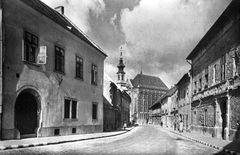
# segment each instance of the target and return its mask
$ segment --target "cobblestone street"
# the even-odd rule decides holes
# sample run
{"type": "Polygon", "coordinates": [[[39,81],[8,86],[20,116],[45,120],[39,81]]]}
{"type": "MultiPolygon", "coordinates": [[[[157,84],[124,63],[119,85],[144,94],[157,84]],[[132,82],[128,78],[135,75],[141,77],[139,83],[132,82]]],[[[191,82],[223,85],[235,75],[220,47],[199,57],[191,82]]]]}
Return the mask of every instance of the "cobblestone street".
{"type": "Polygon", "coordinates": [[[108,138],[89,140],[78,142],[69,143],[54,145],[42,146],[38,147],[17,149],[1,151],[0,153],[1,155],[22,154],[26,155],[29,154],[57,154],[55,155],[64,154],[99,154],[103,155],[110,154],[140,154],[157,155],[155,154],[170,155],[174,154],[181,155],[193,155],[208,155],[213,154],[219,151],[209,147],[184,138],[175,134],[169,132],[165,130],[161,130],[161,128],[157,126],[140,126],[127,133],[122,135],[108,138]]]}

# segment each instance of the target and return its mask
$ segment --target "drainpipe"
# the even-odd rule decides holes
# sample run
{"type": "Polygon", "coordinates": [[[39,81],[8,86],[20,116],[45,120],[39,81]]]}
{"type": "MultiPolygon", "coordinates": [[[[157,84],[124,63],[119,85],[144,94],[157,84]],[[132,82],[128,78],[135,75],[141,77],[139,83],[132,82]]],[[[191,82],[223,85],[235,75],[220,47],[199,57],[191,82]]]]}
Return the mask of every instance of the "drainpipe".
{"type": "Polygon", "coordinates": [[[190,76],[189,74],[190,80],[190,96],[189,100],[190,98],[189,103],[190,101],[189,108],[190,112],[189,117],[189,122],[190,120],[189,126],[189,130],[188,128],[189,132],[192,124],[191,116],[192,112],[191,109],[192,97],[193,83],[193,77],[192,79],[193,73],[193,67],[191,66],[193,66],[191,62],[190,63],[188,59],[186,59],[186,62],[191,65],[190,76]]]}
{"type": "Polygon", "coordinates": [[[226,126],[224,130],[225,132],[224,131],[225,135],[224,136],[225,140],[229,140],[229,136],[230,122],[230,98],[229,91],[230,87],[228,85],[227,94],[227,98],[226,105],[227,103],[226,108],[226,126]]]}
{"type": "Polygon", "coordinates": [[[0,1],[0,140],[2,140],[2,122],[3,118],[1,117],[3,117],[2,113],[2,109],[3,103],[2,105],[3,97],[3,71],[2,67],[3,63],[3,25],[2,10],[2,1],[0,1]]]}

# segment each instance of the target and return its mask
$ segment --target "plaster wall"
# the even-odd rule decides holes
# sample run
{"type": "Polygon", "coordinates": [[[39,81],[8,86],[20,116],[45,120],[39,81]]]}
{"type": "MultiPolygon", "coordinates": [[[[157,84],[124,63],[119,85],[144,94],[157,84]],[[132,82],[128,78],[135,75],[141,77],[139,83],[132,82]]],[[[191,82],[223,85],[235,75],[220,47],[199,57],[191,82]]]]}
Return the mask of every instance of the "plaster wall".
{"type": "Polygon", "coordinates": [[[4,102],[3,113],[3,133],[4,139],[11,139],[16,138],[16,131],[14,123],[14,113],[15,102],[18,95],[23,89],[30,88],[36,90],[41,97],[42,129],[38,136],[49,136],[53,134],[53,128],[61,128],[60,135],[68,135],[71,127],[77,127],[77,133],[100,132],[102,131],[103,121],[103,83],[103,63],[105,56],[66,29],[60,26],[40,13],[19,1],[9,0],[5,0],[3,13],[5,36],[5,50],[3,54],[4,65],[3,69],[4,75],[3,104],[4,102]],[[39,41],[39,46],[47,46],[47,64],[43,65],[32,64],[25,62],[22,58],[24,34],[25,30],[37,36],[39,41]],[[72,98],[78,100],[77,116],[77,120],[70,120],[64,119],[64,98],[72,98]],[[59,46],[65,50],[65,73],[59,73],[54,70],[54,56],[55,45],[59,46]],[[83,80],[75,79],[76,59],[76,55],[82,57],[84,62],[83,80]],[[98,67],[98,78],[97,85],[91,85],[91,65],[94,64],[98,67]],[[93,121],[92,117],[92,102],[98,102],[98,119],[93,121]]]}

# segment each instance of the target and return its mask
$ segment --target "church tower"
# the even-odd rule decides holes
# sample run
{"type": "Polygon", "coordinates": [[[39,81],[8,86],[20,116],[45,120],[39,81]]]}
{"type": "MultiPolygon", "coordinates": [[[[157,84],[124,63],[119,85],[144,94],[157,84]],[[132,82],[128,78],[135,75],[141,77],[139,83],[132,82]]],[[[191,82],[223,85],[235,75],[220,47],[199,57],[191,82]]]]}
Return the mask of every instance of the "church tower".
{"type": "Polygon", "coordinates": [[[117,68],[118,66],[118,73],[117,71],[118,77],[117,84],[122,85],[120,86],[125,86],[126,82],[125,81],[125,74],[124,70],[125,66],[123,63],[122,52],[122,47],[121,47],[119,64],[118,64],[117,68]]]}

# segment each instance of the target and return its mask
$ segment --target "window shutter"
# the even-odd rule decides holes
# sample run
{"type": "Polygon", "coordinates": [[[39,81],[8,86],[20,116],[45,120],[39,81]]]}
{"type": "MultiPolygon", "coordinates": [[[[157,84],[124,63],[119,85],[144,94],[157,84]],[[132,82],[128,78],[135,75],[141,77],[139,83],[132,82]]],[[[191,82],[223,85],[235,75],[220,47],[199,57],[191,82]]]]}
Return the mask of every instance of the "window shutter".
{"type": "Polygon", "coordinates": [[[24,49],[25,51],[24,44],[24,40],[22,40],[22,61],[26,60],[25,59],[25,52],[24,49]]]}

